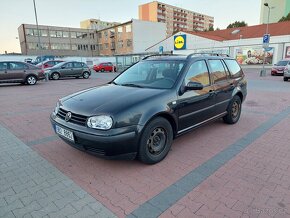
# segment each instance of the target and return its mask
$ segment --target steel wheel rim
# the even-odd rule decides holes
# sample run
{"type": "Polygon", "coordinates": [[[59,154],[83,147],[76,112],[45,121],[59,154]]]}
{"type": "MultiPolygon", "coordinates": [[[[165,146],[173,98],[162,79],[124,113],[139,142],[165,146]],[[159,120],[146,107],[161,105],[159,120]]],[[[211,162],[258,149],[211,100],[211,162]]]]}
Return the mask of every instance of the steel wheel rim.
{"type": "Polygon", "coordinates": [[[30,78],[29,76],[27,80],[28,84],[32,85],[35,84],[36,80],[35,78],[31,76],[30,78]]]}
{"type": "Polygon", "coordinates": [[[153,155],[158,155],[165,149],[166,145],[167,137],[166,132],[163,128],[157,127],[159,128],[155,128],[151,133],[148,140],[147,141],[147,145],[149,153],[153,155]]]}
{"type": "Polygon", "coordinates": [[[238,102],[235,101],[232,106],[232,117],[235,118],[239,115],[240,108],[240,104],[239,106],[238,102]]]}

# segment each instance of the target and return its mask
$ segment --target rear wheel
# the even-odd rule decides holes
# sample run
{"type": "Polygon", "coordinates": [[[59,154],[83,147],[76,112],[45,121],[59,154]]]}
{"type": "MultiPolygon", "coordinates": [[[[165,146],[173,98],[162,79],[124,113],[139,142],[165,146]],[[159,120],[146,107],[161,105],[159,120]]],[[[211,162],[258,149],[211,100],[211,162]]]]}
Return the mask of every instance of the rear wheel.
{"type": "Polygon", "coordinates": [[[89,72],[84,72],[83,74],[83,78],[86,79],[88,79],[90,76],[89,72]]]}
{"type": "Polygon", "coordinates": [[[27,77],[26,80],[26,84],[31,85],[35,85],[37,82],[37,80],[35,76],[31,75],[27,77]]]}
{"type": "Polygon", "coordinates": [[[228,124],[233,124],[237,123],[240,117],[241,113],[241,109],[242,105],[241,103],[241,99],[238,95],[234,96],[229,105],[227,109],[227,115],[223,117],[224,122],[228,124]]]}
{"type": "Polygon", "coordinates": [[[53,80],[58,80],[60,77],[59,73],[55,72],[54,73],[53,72],[51,76],[53,80]]]}
{"type": "Polygon", "coordinates": [[[101,68],[101,72],[104,72],[106,70],[102,69],[101,68]]]}
{"type": "Polygon", "coordinates": [[[158,117],[148,123],[145,128],[141,136],[140,142],[139,145],[139,150],[138,157],[141,162],[148,164],[154,164],[159,162],[165,158],[169,151],[171,147],[173,139],[173,131],[171,125],[165,118],[159,117],[158,117]]]}
{"type": "Polygon", "coordinates": [[[283,78],[284,81],[288,81],[288,78],[286,77],[283,78]]]}

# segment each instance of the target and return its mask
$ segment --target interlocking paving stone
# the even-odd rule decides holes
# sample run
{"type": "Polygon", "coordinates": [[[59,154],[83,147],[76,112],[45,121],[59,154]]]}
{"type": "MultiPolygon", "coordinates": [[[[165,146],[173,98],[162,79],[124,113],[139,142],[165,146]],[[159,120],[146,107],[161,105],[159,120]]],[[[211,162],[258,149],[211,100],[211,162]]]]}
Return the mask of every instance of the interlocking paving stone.
{"type": "Polygon", "coordinates": [[[189,192],[196,187],[226,163],[233,158],[243,150],[249,145],[264,134],[275,125],[281,121],[289,116],[290,112],[290,107],[286,108],[286,109],[272,117],[268,120],[246,135],[216,155],[193,170],[173,184],[140,206],[127,217],[157,217],[161,214],[183,197],[189,192]]]}
{"type": "MultiPolygon", "coordinates": [[[[0,124],[0,213],[0,217],[64,217],[68,216],[77,217],[116,217],[112,212],[68,178],[57,169],[21,141],[0,124]]],[[[54,137],[49,137],[41,141],[54,140],[54,137]]],[[[35,141],[34,143],[40,143],[35,141]]]]}

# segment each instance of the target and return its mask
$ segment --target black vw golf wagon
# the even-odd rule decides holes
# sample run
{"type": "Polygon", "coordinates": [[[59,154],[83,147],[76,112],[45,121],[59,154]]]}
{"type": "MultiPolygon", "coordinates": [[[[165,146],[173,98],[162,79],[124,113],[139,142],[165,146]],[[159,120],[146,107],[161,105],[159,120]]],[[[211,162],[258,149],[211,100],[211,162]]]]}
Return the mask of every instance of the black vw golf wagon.
{"type": "Polygon", "coordinates": [[[158,55],[146,57],[126,70],[109,83],[72,94],[63,98],[58,101],[55,109],[51,115],[51,122],[55,131],[64,141],[81,150],[100,156],[111,158],[137,158],[141,161],[148,164],[154,164],[164,159],[170,149],[173,139],[186,132],[214,120],[221,118],[228,124],[235,124],[240,118],[242,103],[245,99],[247,94],[247,83],[243,72],[235,59],[218,55],[191,54],[187,56],[171,55],[158,55]]]}

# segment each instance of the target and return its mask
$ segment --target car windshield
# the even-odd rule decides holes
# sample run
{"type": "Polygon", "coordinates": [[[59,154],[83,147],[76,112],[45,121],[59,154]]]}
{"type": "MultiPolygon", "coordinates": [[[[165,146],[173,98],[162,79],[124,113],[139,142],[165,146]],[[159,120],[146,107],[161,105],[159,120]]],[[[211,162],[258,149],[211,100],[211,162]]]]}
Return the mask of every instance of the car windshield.
{"type": "Polygon", "coordinates": [[[119,85],[128,86],[143,87],[150,88],[167,89],[172,88],[181,70],[184,65],[184,61],[141,61],[126,70],[118,77],[113,81],[114,84],[119,85]]]}
{"type": "Polygon", "coordinates": [[[286,66],[289,61],[280,61],[275,65],[280,66],[286,66]]]}

